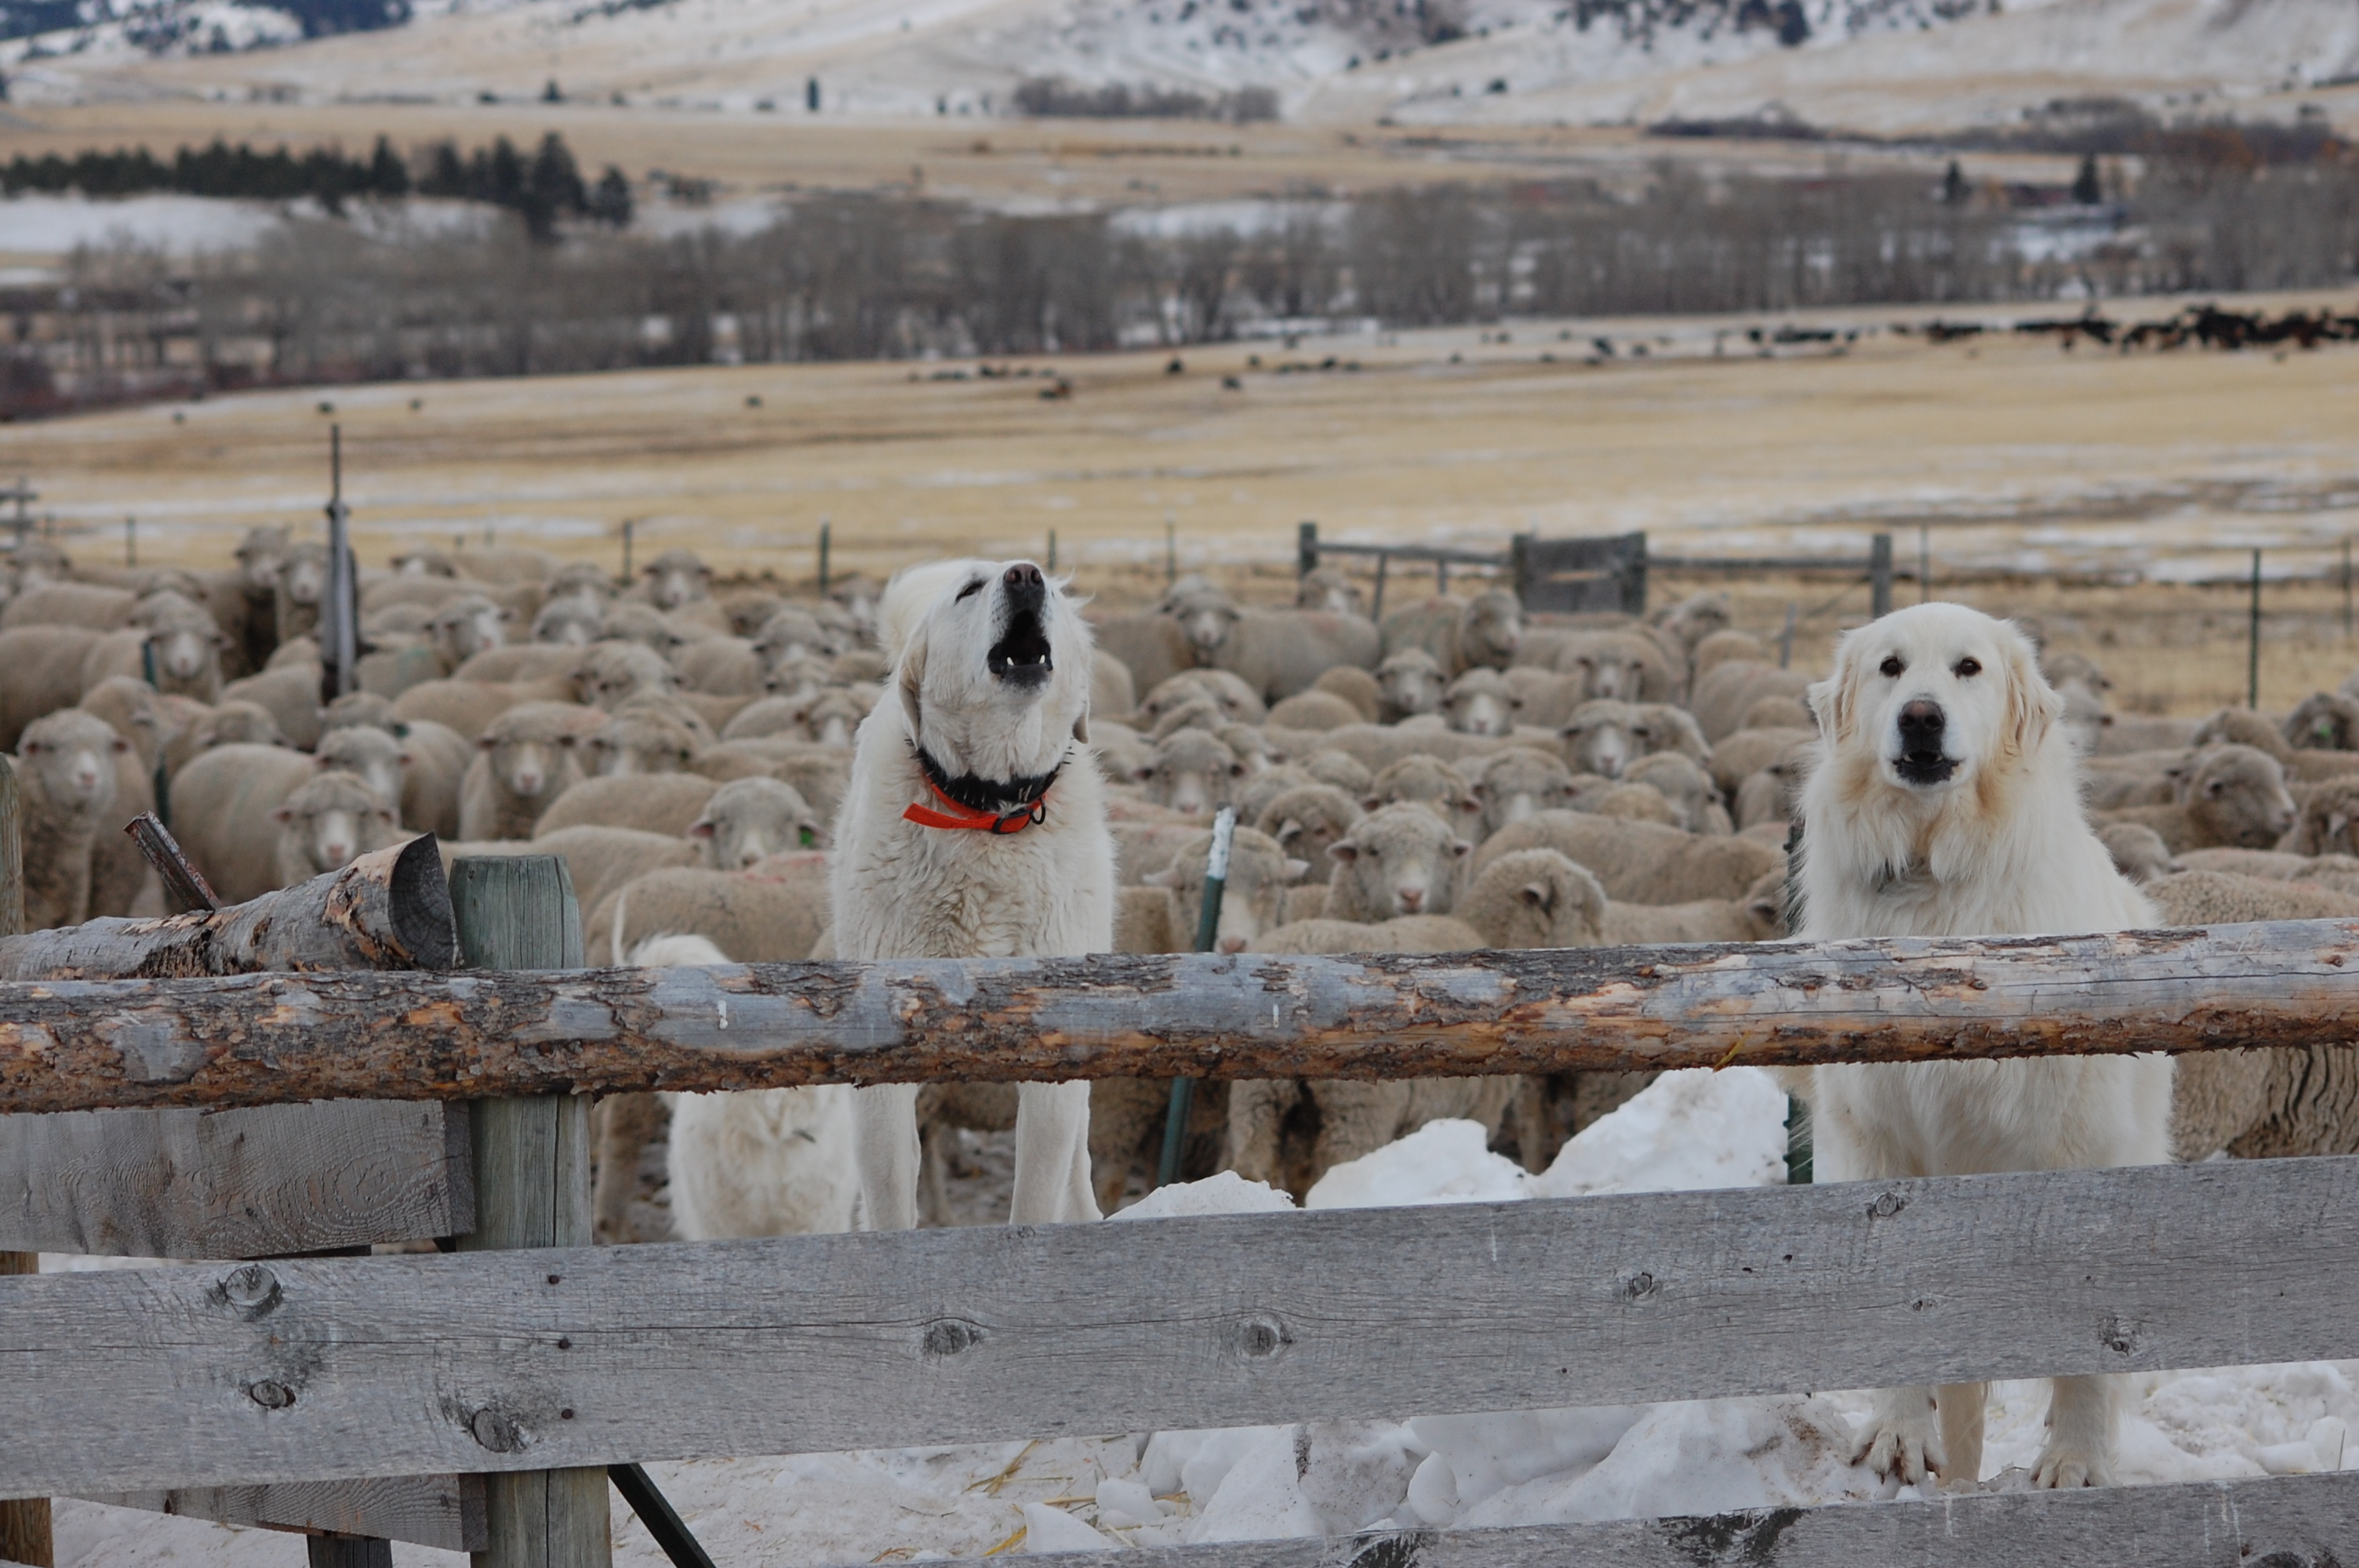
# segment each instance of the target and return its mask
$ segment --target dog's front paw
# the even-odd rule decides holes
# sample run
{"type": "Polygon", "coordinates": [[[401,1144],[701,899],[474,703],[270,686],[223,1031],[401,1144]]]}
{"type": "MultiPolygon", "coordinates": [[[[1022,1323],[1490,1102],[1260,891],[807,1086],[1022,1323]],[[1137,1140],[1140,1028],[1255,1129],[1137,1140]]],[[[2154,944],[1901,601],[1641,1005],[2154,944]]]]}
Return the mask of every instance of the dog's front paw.
{"type": "Polygon", "coordinates": [[[2041,1452],[2032,1471],[2032,1486],[2047,1490],[2113,1486],[2114,1480],[2111,1454],[2096,1448],[2078,1444],[2052,1441],[2041,1452]]]}
{"type": "Polygon", "coordinates": [[[1930,1473],[1943,1470],[1946,1461],[1930,1396],[1925,1398],[1882,1400],[1861,1434],[1853,1462],[1863,1463],[1875,1474],[1908,1485],[1922,1485],[1930,1473]]]}

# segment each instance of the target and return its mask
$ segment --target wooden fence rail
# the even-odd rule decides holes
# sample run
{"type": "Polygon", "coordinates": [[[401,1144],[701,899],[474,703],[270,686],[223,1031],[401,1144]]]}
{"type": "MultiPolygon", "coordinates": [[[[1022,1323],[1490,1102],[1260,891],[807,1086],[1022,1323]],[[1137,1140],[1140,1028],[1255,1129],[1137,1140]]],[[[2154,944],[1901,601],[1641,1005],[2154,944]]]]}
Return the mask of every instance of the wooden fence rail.
{"type": "Polygon", "coordinates": [[[509,1469],[1416,1414],[1760,1395],[1816,1390],[2316,1359],[2351,1354],[2359,1250],[2359,1156],[1458,1206],[371,1259],[291,1260],[0,1280],[8,1331],[0,1351],[0,1495],[509,1469]]]}
{"type": "Polygon", "coordinates": [[[740,1089],[826,1082],[1021,1081],[1121,1076],[1398,1078],[1537,1072],[2185,1051],[2305,1044],[2359,1027],[2359,922],[2331,920],[2058,937],[1795,943],[1328,957],[1192,955],[537,972],[261,974],[212,979],[0,984],[0,1110],[49,1112],[114,1107],[236,1106],[351,1098],[451,1100],[590,1091],[740,1089]]]}

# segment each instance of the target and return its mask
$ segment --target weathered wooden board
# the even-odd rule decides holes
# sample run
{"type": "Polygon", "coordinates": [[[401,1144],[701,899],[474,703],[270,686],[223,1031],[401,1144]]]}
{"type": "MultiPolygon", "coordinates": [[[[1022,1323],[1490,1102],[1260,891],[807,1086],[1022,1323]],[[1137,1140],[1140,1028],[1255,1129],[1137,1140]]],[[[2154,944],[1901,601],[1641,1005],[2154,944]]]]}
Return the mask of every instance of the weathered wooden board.
{"type": "Polygon", "coordinates": [[[2298,1044],[2359,1032],[2359,923],[2316,921],[2089,936],[1742,945],[1331,957],[1173,955],[517,973],[264,975],[212,979],[0,986],[0,1110],[45,1111],[128,1105],[255,1104],[298,1098],[471,1098],[598,1090],[714,1090],[825,1082],[1048,1080],[1110,1076],[1375,1078],[1836,1061],[1901,1061],[2298,1044]]]}
{"type": "Polygon", "coordinates": [[[0,976],[13,981],[210,976],[271,970],[448,968],[457,956],[451,902],[436,839],[428,835],[362,856],[341,870],[228,908],[153,919],[107,918],[0,939],[0,976]]]}
{"type": "MultiPolygon", "coordinates": [[[[1353,1537],[1059,1554],[1058,1568],[2332,1568],[2359,1541],[2359,1471],[2323,1476],[2049,1493],[1972,1495],[1930,1501],[1757,1510],[1715,1516],[1503,1529],[1370,1533],[1353,1537]]],[[[974,1568],[972,1561],[940,1564],[939,1568],[974,1568]]]]}
{"type": "Polygon", "coordinates": [[[86,1500],[230,1523],[266,1525],[396,1540],[456,1552],[480,1551],[486,1543],[484,1477],[448,1475],[92,1495],[86,1500]]]}
{"type": "Polygon", "coordinates": [[[474,1227],[474,1194],[464,1105],[345,1100],[226,1110],[109,1111],[0,1117],[0,1248],[179,1259],[248,1259],[458,1235],[474,1227]]]}
{"type": "Polygon", "coordinates": [[[2359,1157],[1451,1206],[258,1264],[0,1279],[0,1495],[567,1465],[1446,1411],[1618,1403],[1854,1387],[2329,1358],[2359,1355],[2359,1157]]]}

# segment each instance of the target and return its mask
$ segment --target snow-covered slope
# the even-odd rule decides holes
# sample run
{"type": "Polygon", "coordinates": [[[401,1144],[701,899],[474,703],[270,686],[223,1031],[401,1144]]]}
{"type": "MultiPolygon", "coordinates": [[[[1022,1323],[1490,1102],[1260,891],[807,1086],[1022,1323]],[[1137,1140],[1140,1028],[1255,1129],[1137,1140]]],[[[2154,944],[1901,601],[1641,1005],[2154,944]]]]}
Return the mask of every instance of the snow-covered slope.
{"type": "MultiPolygon", "coordinates": [[[[315,99],[513,97],[554,74],[569,91],[737,111],[805,114],[809,83],[820,82],[822,113],[922,116],[1008,112],[1018,83],[1038,78],[1217,93],[1268,87],[1287,117],[1342,121],[1585,123],[1786,114],[1823,124],[1877,131],[1991,121],[2058,98],[2119,92],[2176,112],[2359,79],[2359,5],[2351,0],[421,0],[408,24],[244,53],[213,53],[216,19],[226,43],[280,43],[307,29],[290,12],[226,0],[140,0],[136,21],[118,19],[0,45],[15,97],[32,102],[124,88],[125,80],[315,99]],[[147,59],[156,48],[186,57],[160,67],[147,59]]],[[[288,5],[397,5],[398,0],[285,0],[288,5]]],[[[67,0],[0,0],[0,6],[60,5],[67,0]]],[[[116,0],[72,0],[92,16],[116,0]]]]}

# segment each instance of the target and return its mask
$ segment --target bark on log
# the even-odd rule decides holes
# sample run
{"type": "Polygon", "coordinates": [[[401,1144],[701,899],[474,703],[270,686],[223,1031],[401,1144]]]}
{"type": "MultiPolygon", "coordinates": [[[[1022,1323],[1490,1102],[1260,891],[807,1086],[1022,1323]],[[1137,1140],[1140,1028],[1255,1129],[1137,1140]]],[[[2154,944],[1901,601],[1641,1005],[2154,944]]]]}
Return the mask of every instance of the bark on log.
{"type": "Polygon", "coordinates": [[[2359,1028],[2359,922],[2334,920],[2071,936],[1326,957],[1173,955],[513,973],[260,975],[212,979],[0,985],[0,1111],[54,1111],[121,1106],[254,1105],[314,1098],[451,1099],[595,1091],[742,1089],[827,1082],[1033,1081],[1121,1076],[1413,1078],[1418,1076],[2185,1051],[2301,1044],[2359,1028]]]}
{"type": "Polygon", "coordinates": [[[429,835],[362,856],[344,869],[223,910],[186,914],[162,919],[106,918],[0,940],[0,980],[153,979],[226,976],[267,970],[448,969],[456,962],[457,947],[450,896],[436,840],[429,835]]]}

